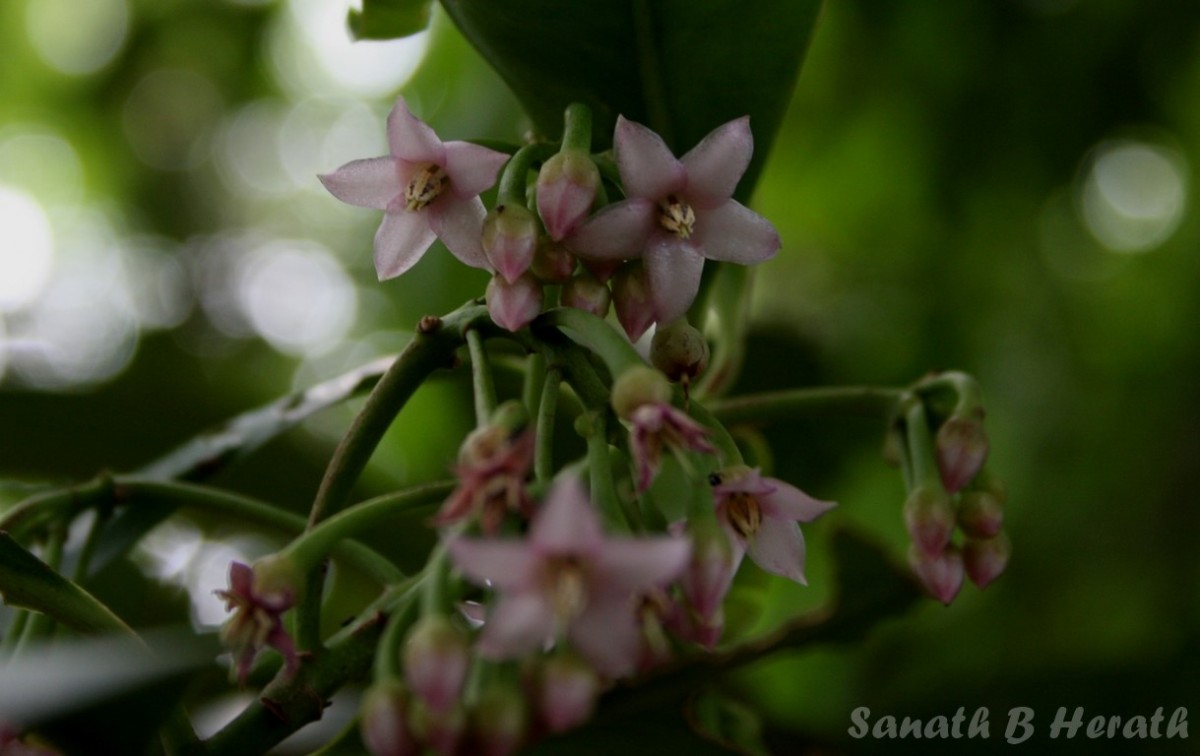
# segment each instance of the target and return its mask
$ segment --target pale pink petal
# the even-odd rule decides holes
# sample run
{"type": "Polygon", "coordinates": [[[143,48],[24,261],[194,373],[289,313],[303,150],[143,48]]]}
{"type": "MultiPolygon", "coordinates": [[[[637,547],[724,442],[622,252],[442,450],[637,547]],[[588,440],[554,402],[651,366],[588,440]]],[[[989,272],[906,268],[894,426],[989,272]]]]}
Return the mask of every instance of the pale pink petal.
{"type": "Polygon", "coordinates": [[[399,97],[387,120],[388,140],[392,156],[414,163],[431,163],[441,166],[446,166],[446,151],[442,142],[432,128],[412,115],[402,97],[399,97]]]}
{"type": "Polygon", "coordinates": [[[521,589],[534,583],[539,557],[523,542],[510,542],[464,538],[457,538],[449,543],[447,547],[454,565],[475,582],[488,583],[497,588],[509,590],[521,589]]]}
{"type": "Polygon", "coordinates": [[[614,149],[626,196],[630,198],[645,198],[657,202],[671,193],[680,193],[686,189],[688,178],[686,170],[659,135],[647,127],[619,116],[616,125],[614,137],[614,149]]]}
{"type": "Polygon", "coordinates": [[[383,281],[400,275],[407,271],[419,260],[435,239],[435,233],[430,229],[427,217],[420,212],[402,211],[386,214],[375,236],[374,247],[374,263],[379,280],[383,281]]]}
{"type": "Polygon", "coordinates": [[[454,256],[464,263],[472,267],[490,270],[481,242],[483,223],[486,214],[482,202],[476,197],[461,200],[452,193],[448,193],[439,198],[421,212],[428,214],[428,224],[454,256]]]}
{"type": "Polygon", "coordinates": [[[591,601],[580,616],[570,625],[568,637],[574,647],[602,674],[610,678],[618,678],[633,672],[641,653],[641,637],[636,623],[632,596],[623,599],[613,598],[591,601]]]}
{"type": "Polygon", "coordinates": [[[500,597],[489,614],[476,647],[483,656],[494,659],[504,659],[522,656],[540,649],[552,636],[554,629],[554,613],[550,603],[539,593],[526,592],[515,594],[507,594],[500,597]]]}
{"type": "Polygon", "coordinates": [[[341,201],[358,206],[386,210],[396,197],[402,193],[404,187],[398,172],[399,168],[396,161],[390,157],[375,158],[356,160],[342,166],[332,173],[319,175],[318,178],[328,191],[341,201]]]}
{"type": "Polygon", "coordinates": [[[580,256],[604,260],[621,260],[641,257],[647,240],[657,226],[657,206],[653,201],[645,199],[633,199],[610,204],[582,224],[565,242],[571,250],[580,256]]]}
{"type": "Polygon", "coordinates": [[[810,522],[836,506],[835,502],[817,500],[792,485],[777,479],[769,479],[774,486],[774,491],[759,497],[760,504],[764,514],[768,517],[782,520],[810,522]]]}
{"type": "Polygon", "coordinates": [[[237,561],[233,561],[230,566],[230,589],[227,593],[243,598],[248,598],[252,596],[253,590],[254,575],[251,567],[243,563],[237,561]]]}
{"type": "Polygon", "coordinates": [[[476,196],[490,188],[496,183],[498,172],[509,159],[509,155],[478,145],[461,141],[453,141],[444,144],[446,159],[445,168],[449,178],[452,191],[461,199],[476,196]]]}
{"type": "Polygon", "coordinates": [[[599,518],[589,501],[577,476],[566,475],[559,478],[554,484],[543,507],[535,514],[530,531],[530,545],[538,554],[591,554],[603,545],[603,538],[599,518]]]}
{"type": "Polygon", "coordinates": [[[715,208],[697,212],[696,228],[693,240],[704,256],[709,259],[738,263],[744,265],[759,263],[774,257],[781,245],[779,236],[773,225],[763,217],[735,201],[731,200],[715,208]]]}
{"type": "Polygon", "coordinates": [[[712,131],[680,160],[687,170],[688,180],[688,197],[699,207],[712,207],[730,198],[750,162],[753,150],[753,138],[749,125],[749,117],[745,116],[729,122],[712,131]]]}
{"type": "Polygon", "coordinates": [[[598,584],[590,587],[591,591],[627,596],[650,588],[665,586],[681,574],[688,563],[690,552],[690,543],[686,538],[660,537],[655,538],[624,539],[610,538],[604,543],[603,550],[595,556],[595,570],[594,577],[598,584]]]}
{"type": "Polygon", "coordinates": [[[789,578],[803,585],[807,584],[803,573],[806,551],[804,540],[799,528],[795,523],[778,520],[765,520],[748,545],[748,552],[752,559],[765,571],[789,578]]]}
{"type": "Polygon", "coordinates": [[[654,304],[657,323],[666,323],[681,317],[691,305],[699,289],[704,259],[691,245],[665,233],[657,236],[645,253],[644,261],[651,297],[654,304]]]}
{"type": "Polygon", "coordinates": [[[486,289],[485,296],[489,313],[494,322],[509,331],[516,332],[533,320],[540,313],[543,302],[543,293],[541,285],[531,274],[526,273],[510,284],[499,275],[493,276],[486,289]]]}

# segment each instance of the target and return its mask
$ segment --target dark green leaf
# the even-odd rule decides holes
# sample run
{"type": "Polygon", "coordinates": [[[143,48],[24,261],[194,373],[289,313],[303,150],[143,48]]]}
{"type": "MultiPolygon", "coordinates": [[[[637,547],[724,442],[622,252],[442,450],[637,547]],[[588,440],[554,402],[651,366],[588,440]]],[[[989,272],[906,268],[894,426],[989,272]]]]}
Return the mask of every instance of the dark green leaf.
{"type": "Polygon", "coordinates": [[[561,133],[563,112],[575,100],[591,107],[595,115],[594,148],[607,148],[618,113],[656,130],[678,154],[690,148],[718,124],[749,114],[758,147],[737,196],[748,197],[784,114],[819,10],[820,0],[709,0],[699,3],[688,0],[490,0],[443,0],[443,5],[464,34],[509,84],[541,132],[552,137],[561,133]]]}
{"type": "Polygon", "coordinates": [[[361,12],[352,8],[349,14],[348,22],[350,30],[357,39],[383,40],[409,36],[425,29],[429,24],[432,0],[363,0],[361,12]]]}

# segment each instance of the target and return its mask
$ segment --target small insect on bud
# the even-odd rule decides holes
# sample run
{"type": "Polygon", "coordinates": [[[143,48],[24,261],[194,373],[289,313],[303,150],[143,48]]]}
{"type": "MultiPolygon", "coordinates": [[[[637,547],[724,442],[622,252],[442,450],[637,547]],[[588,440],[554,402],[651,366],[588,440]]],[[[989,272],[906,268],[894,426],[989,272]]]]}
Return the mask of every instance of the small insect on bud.
{"type": "Polygon", "coordinates": [[[650,352],[651,362],[673,382],[681,382],[686,385],[703,373],[707,367],[710,354],[709,346],[702,334],[682,318],[658,329],[653,338],[650,352]]]}

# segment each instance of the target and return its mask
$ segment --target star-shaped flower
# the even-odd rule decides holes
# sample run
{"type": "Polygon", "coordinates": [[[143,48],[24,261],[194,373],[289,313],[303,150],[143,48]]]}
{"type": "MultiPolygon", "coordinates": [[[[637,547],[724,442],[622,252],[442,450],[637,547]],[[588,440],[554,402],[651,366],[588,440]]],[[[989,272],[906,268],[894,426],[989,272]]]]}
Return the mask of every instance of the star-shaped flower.
{"type": "Polygon", "coordinates": [[[637,471],[637,488],[640,493],[648,489],[661,468],[663,449],[711,454],[717,451],[708,440],[708,430],[679,409],[666,402],[655,402],[641,405],[634,410],[628,418],[631,425],[631,449],[637,471]]]}
{"type": "Polygon", "coordinates": [[[804,567],[806,552],[804,540],[797,522],[810,522],[835,506],[834,502],[816,500],[788,483],[774,478],[763,478],[758,469],[736,466],[710,476],[718,518],[726,527],[737,543],[764,570],[805,584],[804,567]]]}
{"type": "Polygon", "coordinates": [[[688,540],[670,537],[608,538],[602,533],[599,518],[588,501],[578,478],[567,476],[556,482],[544,506],[533,518],[528,538],[523,541],[458,538],[448,544],[451,560],[473,581],[493,587],[500,595],[488,615],[477,649],[486,657],[501,659],[518,657],[537,650],[556,637],[563,637],[601,673],[613,679],[632,672],[641,655],[641,637],[637,623],[637,597],[648,590],[666,585],[680,575],[689,558],[688,540]]]}
{"type": "Polygon", "coordinates": [[[524,481],[533,463],[534,449],[534,435],[532,427],[515,433],[500,425],[490,425],[472,432],[463,444],[455,471],[460,482],[434,518],[435,525],[446,526],[473,516],[478,516],[483,532],[493,536],[499,529],[505,516],[510,512],[529,516],[532,506],[524,481]]]}
{"type": "Polygon", "coordinates": [[[284,628],[281,617],[295,602],[293,591],[264,589],[258,583],[254,569],[244,563],[233,561],[230,568],[230,589],[216,591],[216,595],[226,600],[226,610],[234,613],[221,630],[221,640],[234,651],[239,680],[244,684],[256,655],[263,647],[272,646],[284,657],[286,673],[290,675],[296,670],[298,659],[293,640],[284,628]]]}
{"type": "Polygon", "coordinates": [[[485,211],[478,195],[492,186],[508,155],[463,141],[442,142],[433,129],[412,115],[402,97],[398,99],[387,120],[390,156],[352,161],[329,174],[318,176],[325,187],[339,200],[355,205],[387,211],[375,238],[375,267],[380,280],[396,277],[410,269],[423,255],[437,236],[458,259],[473,267],[490,269],[480,242],[485,211]]]}
{"type": "Polygon", "coordinates": [[[747,116],[719,126],[679,160],[675,157],[660,137],[646,126],[618,117],[614,139],[615,155],[627,199],[607,206],[581,226],[567,242],[580,256],[610,260],[643,258],[658,322],[669,322],[684,314],[697,294],[704,258],[750,265],[770,259],[780,247],[780,239],[772,224],[730,197],[752,158],[753,140],[747,116]]]}

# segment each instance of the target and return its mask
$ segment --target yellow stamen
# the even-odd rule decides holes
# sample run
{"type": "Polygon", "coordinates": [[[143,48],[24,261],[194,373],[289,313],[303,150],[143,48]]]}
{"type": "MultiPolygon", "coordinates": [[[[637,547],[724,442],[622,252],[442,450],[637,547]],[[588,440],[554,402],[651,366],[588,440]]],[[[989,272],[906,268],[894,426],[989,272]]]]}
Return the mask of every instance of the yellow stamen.
{"type": "Polygon", "coordinates": [[[728,495],[726,502],[726,514],[730,525],[738,534],[747,539],[752,538],[762,525],[762,513],[760,504],[753,495],[742,492],[736,492],[728,495]]]}
{"type": "Polygon", "coordinates": [[[695,222],[695,213],[689,204],[672,194],[667,196],[666,200],[659,205],[659,224],[665,229],[676,235],[679,239],[688,239],[692,235],[695,222]]]}
{"type": "Polygon", "coordinates": [[[425,207],[438,197],[448,185],[448,175],[442,167],[434,164],[425,164],[418,168],[413,174],[404,192],[406,208],[411,211],[419,210],[425,207]]]}

